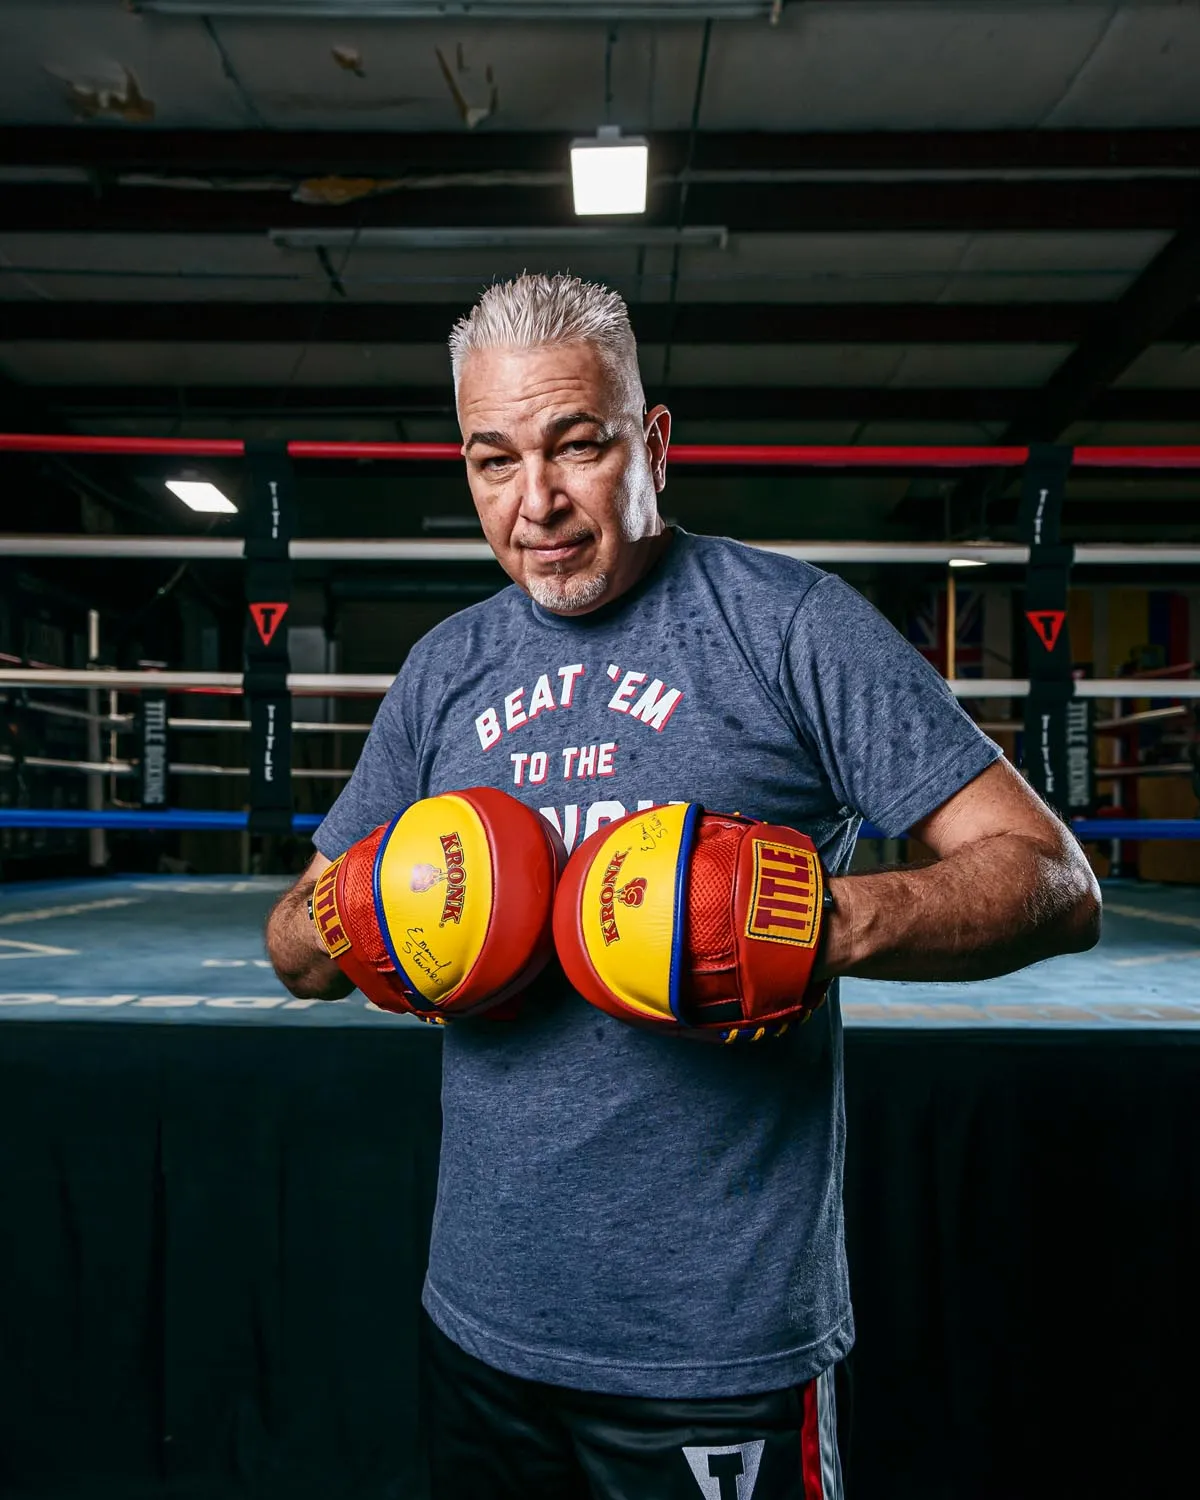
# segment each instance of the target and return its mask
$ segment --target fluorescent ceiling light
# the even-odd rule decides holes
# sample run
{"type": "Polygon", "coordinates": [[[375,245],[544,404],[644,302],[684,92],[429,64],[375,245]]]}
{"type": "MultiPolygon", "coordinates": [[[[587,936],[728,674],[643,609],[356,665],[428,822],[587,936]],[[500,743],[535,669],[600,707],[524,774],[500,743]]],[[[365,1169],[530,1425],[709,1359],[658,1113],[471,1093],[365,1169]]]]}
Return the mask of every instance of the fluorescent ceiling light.
{"type": "Polygon", "coordinates": [[[293,250],[342,249],[450,250],[547,249],[576,250],[622,248],[727,248],[729,232],[725,226],[688,226],[681,229],[628,226],[573,226],[526,228],[516,226],[491,228],[366,228],[359,231],[341,227],[322,229],[270,229],[267,236],[279,248],[293,250]]]}
{"type": "Polygon", "coordinates": [[[573,141],[570,149],[574,207],[576,215],[616,215],[645,213],[648,167],[648,145],[643,137],[621,137],[619,127],[600,127],[596,137],[573,141]]]}
{"type": "Polygon", "coordinates": [[[167,488],[179,498],[191,509],[196,512],[237,514],[237,508],[215,485],[206,481],[179,479],[169,479],[165,481],[167,488]]]}
{"type": "Polygon", "coordinates": [[[457,17],[474,21],[576,20],[581,21],[614,20],[775,20],[777,0],[133,0],[133,10],[170,15],[220,17],[256,17],[280,19],[434,19],[442,21],[457,17]]]}
{"type": "Polygon", "coordinates": [[[950,558],[948,565],[953,568],[981,567],[986,565],[986,559],[966,558],[950,558]]]}

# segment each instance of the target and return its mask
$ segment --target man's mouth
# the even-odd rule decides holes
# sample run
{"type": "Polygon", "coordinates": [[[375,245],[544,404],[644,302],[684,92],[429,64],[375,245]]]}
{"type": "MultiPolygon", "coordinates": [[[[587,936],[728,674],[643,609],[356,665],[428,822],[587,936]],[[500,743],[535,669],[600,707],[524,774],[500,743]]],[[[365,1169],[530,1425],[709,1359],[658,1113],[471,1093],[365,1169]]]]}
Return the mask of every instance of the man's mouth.
{"type": "Polygon", "coordinates": [[[563,537],[518,544],[538,561],[549,564],[559,564],[573,560],[578,557],[592,540],[591,533],[585,533],[572,537],[563,537]]]}

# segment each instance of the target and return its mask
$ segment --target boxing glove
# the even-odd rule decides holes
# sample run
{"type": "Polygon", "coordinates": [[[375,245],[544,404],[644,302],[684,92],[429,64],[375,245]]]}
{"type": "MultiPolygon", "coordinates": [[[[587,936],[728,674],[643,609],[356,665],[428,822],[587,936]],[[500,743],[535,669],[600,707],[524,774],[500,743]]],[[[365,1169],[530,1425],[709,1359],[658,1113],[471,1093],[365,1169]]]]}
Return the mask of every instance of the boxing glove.
{"type": "Polygon", "coordinates": [[[628,815],[598,830],[572,853],[558,885],[553,918],[555,945],[562,965],[574,988],[595,1006],[635,1026],[729,1043],[780,1035],[823,1003],[826,986],[812,982],[822,923],[825,876],[812,841],[802,831],[709,812],[696,803],[670,805],[628,815]]]}
{"type": "Polygon", "coordinates": [[[419,800],[348,849],[323,871],[313,891],[312,914],[322,944],[345,975],[378,1007],[440,1025],[451,1018],[495,1012],[533,980],[552,956],[552,903],[565,852],[553,829],[536,813],[502,791],[474,788],[419,800]]]}

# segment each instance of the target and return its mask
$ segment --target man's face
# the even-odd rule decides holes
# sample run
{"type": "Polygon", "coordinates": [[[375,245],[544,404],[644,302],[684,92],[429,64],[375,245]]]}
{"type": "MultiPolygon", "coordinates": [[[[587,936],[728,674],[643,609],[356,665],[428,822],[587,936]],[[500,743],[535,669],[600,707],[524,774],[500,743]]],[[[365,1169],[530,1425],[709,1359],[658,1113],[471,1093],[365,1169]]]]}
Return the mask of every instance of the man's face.
{"type": "Polygon", "coordinates": [[[657,510],[657,494],[663,488],[670,418],[661,407],[644,420],[595,347],[582,342],[529,349],[485,349],[469,354],[459,378],[458,411],[470,488],[487,540],[508,575],[546,609],[566,615],[587,613],[626,591],[647,568],[663,526],[657,510]]]}

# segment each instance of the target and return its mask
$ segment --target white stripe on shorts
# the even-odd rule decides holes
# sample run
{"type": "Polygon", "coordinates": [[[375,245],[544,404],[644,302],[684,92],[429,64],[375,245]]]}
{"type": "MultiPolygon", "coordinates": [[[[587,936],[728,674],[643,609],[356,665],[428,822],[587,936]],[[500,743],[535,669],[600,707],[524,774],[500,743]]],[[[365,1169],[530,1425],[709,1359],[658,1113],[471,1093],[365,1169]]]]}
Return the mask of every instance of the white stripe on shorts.
{"type": "Polygon", "coordinates": [[[844,1500],[840,1461],[837,1445],[837,1414],[833,1371],[831,1367],[816,1377],[816,1394],[823,1500],[844,1500]]]}

